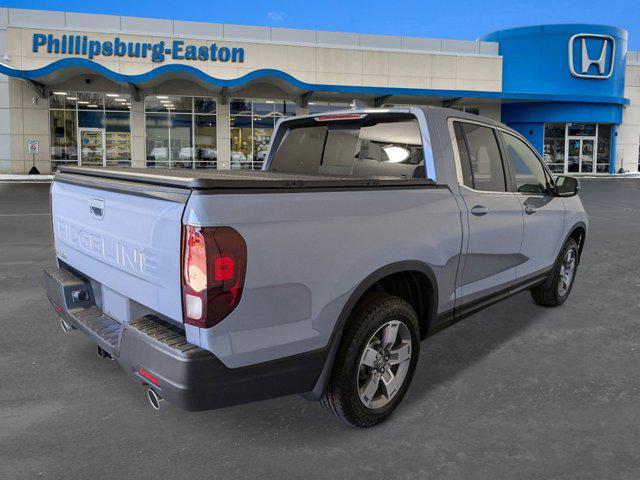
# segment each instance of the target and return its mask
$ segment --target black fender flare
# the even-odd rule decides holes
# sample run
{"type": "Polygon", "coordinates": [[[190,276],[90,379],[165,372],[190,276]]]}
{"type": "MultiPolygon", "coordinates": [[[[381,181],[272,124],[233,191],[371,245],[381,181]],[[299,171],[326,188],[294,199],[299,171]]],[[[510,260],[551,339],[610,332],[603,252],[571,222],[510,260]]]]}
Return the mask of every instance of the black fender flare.
{"type": "Polygon", "coordinates": [[[352,292],[341,311],[330,338],[328,352],[320,375],[313,389],[302,396],[310,400],[317,400],[322,396],[332,369],[336,353],[342,337],[343,330],[354,308],[365,293],[380,280],[390,275],[403,272],[416,271],[425,274],[432,287],[430,294],[428,306],[428,317],[431,322],[436,319],[438,304],[438,291],[436,277],[431,267],[422,261],[414,260],[407,260],[393,263],[380,268],[364,278],[352,292]]]}
{"type": "Polygon", "coordinates": [[[542,284],[550,286],[552,281],[555,267],[559,261],[562,250],[567,241],[572,237],[577,228],[582,228],[585,232],[585,233],[578,247],[579,247],[578,264],[580,263],[581,255],[584,244],[586,240],[587,227],[584,221],[579,221],[574,224],[569,230],[565,237],[558,253],[557,254],[556,259],[549,272],[542,284]]]}
{"type": "Polygon", "coordinates": [[[567,240],[571,237],[578,228],[582,228],[585,233],[578,246],[579,248],[579,253],[578,262],[580,259],[581,255],[584,245],[586,241],[587,227],[586,222],[580,221],[574,224],[569,230],[564,240],[563,245],[565,244],[567,240]]]}

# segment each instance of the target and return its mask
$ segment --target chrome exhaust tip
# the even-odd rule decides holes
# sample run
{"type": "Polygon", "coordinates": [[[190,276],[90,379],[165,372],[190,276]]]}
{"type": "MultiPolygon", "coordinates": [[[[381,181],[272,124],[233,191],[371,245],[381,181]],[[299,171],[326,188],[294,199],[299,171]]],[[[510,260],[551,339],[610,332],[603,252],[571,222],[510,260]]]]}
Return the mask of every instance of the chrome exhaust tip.
{"type": "Polygon", "coordinates": [[[60,321],[61,330],[62,329],[64,333],[68,334],[69,333],[73,330],[75,329],[75,327],[67,322],[66,320],[62,319],[60,321]]]}
{"type": "Polygon", "coordinates": [[[149,402],[151,406],[155,411],[159,410],[164,406],[165,402],[165,400],[158,394],[152,389],[148,389],[147,391],[147,395],[149,402]]]}

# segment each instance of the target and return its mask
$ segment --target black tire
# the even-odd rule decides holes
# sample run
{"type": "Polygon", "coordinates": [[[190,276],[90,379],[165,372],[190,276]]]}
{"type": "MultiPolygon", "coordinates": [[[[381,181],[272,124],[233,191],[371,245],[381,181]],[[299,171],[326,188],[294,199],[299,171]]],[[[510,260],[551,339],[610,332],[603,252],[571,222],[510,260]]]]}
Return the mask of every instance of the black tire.
{"type": "Polygon", "coordinates": [[[547,280],[540,285],[531,289],[531,295],[534,301],[539,305],[553,307],[561,305],[568,297],[571,292],[577,274],[577,270],[579,263],[579,249],[578,245],[574,239],[570,238],[565,243],[547,280]],[[559,284],[561,281],[561,271],[565,257],[570,250],[573,250],[575,257],[575,267],[568,287],[564,293],[559,292],[559,284]]]}
{"type": "Polygon", "coordinates": [[[406,393],[416,367],[420,345],[420,329],[417,315],[409,303],[395,296],[379,292],[369,294],[362,300],[351,315],[343,333],[328,383],[320,401],[328,410],[349,426],[361,428],[371,427],[385,420],[398,405],[406,393]],[[358,391],[358,383],[361,373],[360,361],[364,351],[373,335],[390,321],[399,321],[406,326],[411,338],[411,345],[409,365],[400,387],[385,406],[376,409],[368,408],[360,398],[358,391]]]}

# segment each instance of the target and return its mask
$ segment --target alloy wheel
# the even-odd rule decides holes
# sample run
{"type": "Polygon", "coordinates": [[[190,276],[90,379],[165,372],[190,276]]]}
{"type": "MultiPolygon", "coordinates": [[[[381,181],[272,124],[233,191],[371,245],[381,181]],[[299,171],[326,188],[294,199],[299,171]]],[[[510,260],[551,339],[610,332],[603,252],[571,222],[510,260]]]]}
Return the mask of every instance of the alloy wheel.
{"type": "Polygon", "coordinates": [[[577,252],[574,248],[570,248],[565,254],[561,262],[557,287],[557,292],[560,297],[564,297],[568,292],[574,277],[577,263],[577,252]]]}
{"type": "Polygon", "coordinates": [[[357,382],[357,388],[360,399],[364,406],[374,410],[386,406],[399,392],[407,376],[412,355],[412,341],[409,329],[402,321],[393,320],[384,324],[376,330],[367,343],[361,356],[360,361],[357,382]]]}

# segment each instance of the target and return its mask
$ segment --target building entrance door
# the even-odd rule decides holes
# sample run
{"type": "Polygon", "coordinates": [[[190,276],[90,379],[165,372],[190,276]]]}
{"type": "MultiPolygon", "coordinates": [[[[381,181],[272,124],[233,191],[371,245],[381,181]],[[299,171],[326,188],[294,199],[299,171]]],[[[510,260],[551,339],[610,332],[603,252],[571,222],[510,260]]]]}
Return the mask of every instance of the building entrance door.
{"type": "Polygon", "coordinates": [[[97,128],[79,128],[79,132],[78,136],[79,140],[78,147],[78,152],[79,164],[85,166],[104,166],[106,162],[105,135],[105,129],[97,128]]]}
{"type": "Polygon", "coordinates": [[[567,137],[565,159],[565,172],[570,173],[593,173],[595,170],[595,154],[596,137],[567,137]]]}

